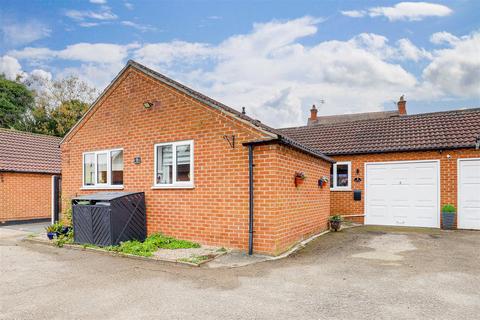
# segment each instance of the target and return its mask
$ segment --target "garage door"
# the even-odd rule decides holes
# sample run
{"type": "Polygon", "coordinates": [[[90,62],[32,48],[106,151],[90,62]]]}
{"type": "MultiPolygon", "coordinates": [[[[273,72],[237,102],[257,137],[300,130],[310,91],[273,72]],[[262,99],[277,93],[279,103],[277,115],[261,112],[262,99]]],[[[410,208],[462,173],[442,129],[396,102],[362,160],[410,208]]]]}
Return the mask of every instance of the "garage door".
{"type": "Polygon", "coordinates": [[[439,227],[439,161],[406,162],[374,163],[366,164],[365,188],[365,224],[403,226],[430,227],[439,227]]]}
{"type": "Polygon", "coordinates": [[[458,205],[458,227],[465,229],[480,229],[480,159],[460,159],[459,162],[458,178],[459,182],[458,205]]]}

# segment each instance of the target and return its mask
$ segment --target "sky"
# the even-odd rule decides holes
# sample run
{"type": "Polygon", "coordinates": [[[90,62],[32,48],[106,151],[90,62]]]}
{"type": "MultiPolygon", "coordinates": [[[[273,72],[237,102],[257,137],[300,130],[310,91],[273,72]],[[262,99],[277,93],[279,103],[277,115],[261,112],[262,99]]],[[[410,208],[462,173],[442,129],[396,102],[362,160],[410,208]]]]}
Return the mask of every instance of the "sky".
{"type": "Polygon", "coordinates": [[[394,110],[399,96],[405,95],[409,114],[480,107],[480,1],[467,0],[423,2],[376,1],[179,1],[87,0],[69,1],[1,0],[0,15],[0,73],[13,80],[16,76],[57,79],[74,74],[102,91],[126,64],[128,60],[132,59],[238,110],[244,107],[249,115],[275,127],[305,125],[312,104],[316,104],[320,115],[327,115],[388,110],[394,110]]]}

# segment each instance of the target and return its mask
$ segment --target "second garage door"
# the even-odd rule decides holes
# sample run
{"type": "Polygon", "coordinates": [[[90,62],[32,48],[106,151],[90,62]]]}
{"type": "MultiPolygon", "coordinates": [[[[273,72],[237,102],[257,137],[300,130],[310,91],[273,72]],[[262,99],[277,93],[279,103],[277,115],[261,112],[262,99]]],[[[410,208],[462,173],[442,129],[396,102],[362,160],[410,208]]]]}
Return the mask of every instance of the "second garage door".
{"type": "Polygon", "coordinates": [[[365,224],[382,225],[428,227],[439,227],[439,161],[424,161],[414,162],[406,161],[404,162],[370,163],[366,164],[365,187],[365,224]]]}

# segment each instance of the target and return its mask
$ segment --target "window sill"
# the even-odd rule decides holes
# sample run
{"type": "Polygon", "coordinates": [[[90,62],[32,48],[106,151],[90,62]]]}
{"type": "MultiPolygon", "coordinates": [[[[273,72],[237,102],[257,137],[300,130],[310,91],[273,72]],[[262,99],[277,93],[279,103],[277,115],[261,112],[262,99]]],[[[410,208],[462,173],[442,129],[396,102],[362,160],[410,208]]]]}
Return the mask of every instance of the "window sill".
{"type": "Polygon", "coordinates": [[[196,187],[193,185],[184,186],[174,185],[169,185],[161,186],[155,185],[150,188],[152,189],[193,189],[196,187]]]}
{"type": "Polygon", "coordinates": [[[330,188],[330,191],[341,191],[350,192],[353,190],[350,188],[345,188],[347,189],[339,188],[330,188]]]}
{"type": "Polygon", "coordinates": [[[81,190],[123,190],[124,188],[124,186],[116,185],[118,186],[84,186],[79,189],[81,190]]]}

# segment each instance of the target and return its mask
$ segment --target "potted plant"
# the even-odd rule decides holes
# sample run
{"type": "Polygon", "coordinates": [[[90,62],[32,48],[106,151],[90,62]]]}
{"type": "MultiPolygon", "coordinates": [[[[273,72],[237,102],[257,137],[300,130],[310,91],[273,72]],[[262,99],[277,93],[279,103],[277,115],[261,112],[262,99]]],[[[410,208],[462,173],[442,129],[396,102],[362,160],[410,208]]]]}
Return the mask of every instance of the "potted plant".
{"type": "Polygon", "coordinates": [[[322,189],[324,187],[328,184],[329,180],[328,177],[324,176],[322,176],[319,180],[319,185],[322,189]]]}
{"type": "Polygon", "coordinates": [[[297,186],[303,183],[303,182],[306,178],[306,176],[304,172],[296,172],[294,178],[295,187],[299,187],[297,186]]]}
{"type": "Polygon", "coordinates": [[[442,207],[442,229],[449,230],[450,230],[454,229],[456,213],[456,210],[454,206],[450,204],[447,204],[442,207]]]}
{"type": "Polygon", "coordinates": [[[329,218],[330,226],[330,228],[334,230],[335,232],[339,230],[341,227],[341,223],[343,220],[341,216],[342,215],[334,215],[329,218]]]}
{"type": "Polygon", "coordinates": [[[45,229],[47,233],[47,237],[51,240],[58,237],[61,234],[63,226],[61,223],[57,222],[55,223],[50,225],[45,228],[45,229]]]}
{"type": "Polygon", "coordinates": [[[73,228],[70,226],[62,226],[60,233],[60,234],[65,235],[73,228]]]}

